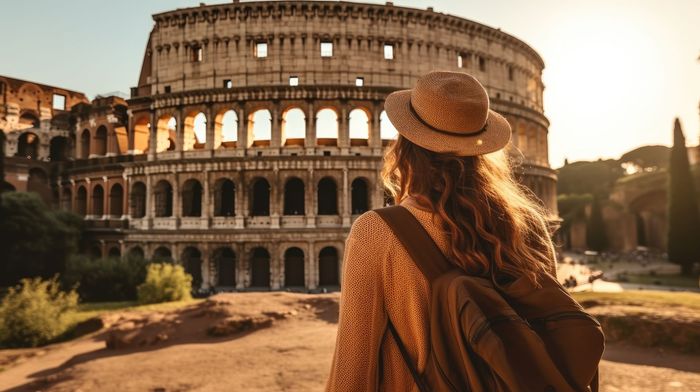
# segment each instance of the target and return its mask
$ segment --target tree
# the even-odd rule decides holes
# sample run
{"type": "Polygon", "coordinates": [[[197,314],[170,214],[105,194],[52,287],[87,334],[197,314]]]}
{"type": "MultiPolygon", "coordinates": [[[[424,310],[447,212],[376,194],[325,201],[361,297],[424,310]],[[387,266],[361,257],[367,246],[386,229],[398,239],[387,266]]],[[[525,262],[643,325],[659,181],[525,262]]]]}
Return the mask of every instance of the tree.
{"type": "Polygon", "coordinates": [[[2,253],[0,257],[0,286],[8,286],[16,284],[20,279],[30,277],[38,277],[49,278],[55,274],[63,272],[67,258],[77,250],[82,226],[82,219],[74,214],[63,211],[53,211],[43,202],[37,194],[29,192],[7,192],[0,195],[2,202],[0,206],[0,249],[2,253]]]}
{"type": "Polygon", "coordinates": [[[594,196],[591,206],[591,211],[587,221],[586,230],[586,240],[588,248],[599,252],[608,249],[608,241],[602,214],[599,198],[598,196],[594,196]]]}
{"type": "Polygon", "coordinates": [[[682,274],[687,275],[691,274],[694,263],[700,261],[700,242],[697,237],[700,232],[700,214],[698,207],[694,182],[691,175],[684,135],[681,126],[680,121],[676,118],[674,126],[674,143],[670,154],[668,192],[669,197],[668,214],[668,255],[669,261],[681,265],[682,274]]]}

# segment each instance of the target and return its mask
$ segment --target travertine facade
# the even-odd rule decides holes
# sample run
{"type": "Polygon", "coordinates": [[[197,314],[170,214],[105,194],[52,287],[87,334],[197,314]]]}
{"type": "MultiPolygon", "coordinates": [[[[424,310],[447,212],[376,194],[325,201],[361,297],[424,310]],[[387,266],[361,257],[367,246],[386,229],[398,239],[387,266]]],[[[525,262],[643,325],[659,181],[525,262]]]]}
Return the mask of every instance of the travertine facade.
{"type": "Polygon", "coordinates": [[[385,203],[379,177],[384,146],[396,134],[383,111],[383,99],[392,91],[412,87],[418,76],[434,68],[473,73],[488,89],[493,108],[506,116],[514,129],[512,143],[508,148],[519,163],[519,176],[556,216],[555,176],[548,163],[547,124],[542,105],[542,59],[524,42],[493,28],[437,12],[384,5],[312,1],[248,2],[196,7],[154,15],[155,25],[149,39],[138,84],[127,104],[116,98],[105,98],[73,110],[76,119],[73,132],[74,159],[58,184],[61,206],[85,215],[95,239],[94,254],[114,255],[132,252],[181,261],[203,287],[238,288],[337,287],[345,237],[355,216],[385,203]]]}

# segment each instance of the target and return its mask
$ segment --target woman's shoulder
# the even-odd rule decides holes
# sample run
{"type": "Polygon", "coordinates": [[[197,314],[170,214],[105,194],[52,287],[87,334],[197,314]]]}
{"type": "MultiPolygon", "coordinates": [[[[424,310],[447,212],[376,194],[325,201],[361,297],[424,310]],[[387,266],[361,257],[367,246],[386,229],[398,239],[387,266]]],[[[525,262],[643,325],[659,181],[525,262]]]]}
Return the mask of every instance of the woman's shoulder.
{"type": "Polygon", "coordinates": [[[386,238],[387,235],[392,235],[393,233],[388,225],[375,210],[371,210],[365,212],[356,218],[351,227],[350,233],[348,238],[367,240],[373,239],[379,241],[386,238]]]}

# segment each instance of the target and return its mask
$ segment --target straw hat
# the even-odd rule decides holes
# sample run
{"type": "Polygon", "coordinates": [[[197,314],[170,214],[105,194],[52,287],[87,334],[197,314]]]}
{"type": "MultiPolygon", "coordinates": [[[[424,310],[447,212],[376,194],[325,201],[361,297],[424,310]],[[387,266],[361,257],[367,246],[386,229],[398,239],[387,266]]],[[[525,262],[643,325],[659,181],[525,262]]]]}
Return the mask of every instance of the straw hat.
{"type": "Polygon", "coordinates": [[[413,89],[393,92],[386,98],[385,109],[390,121],[401,135],[417,145],[434,152],[466,156],[485,154],[501,149],[510,141],[511,127],[505,118],[489,108],[489,98],[485,89],[473,76],[458,72],[434,71],[421,76],[413,89]]]}

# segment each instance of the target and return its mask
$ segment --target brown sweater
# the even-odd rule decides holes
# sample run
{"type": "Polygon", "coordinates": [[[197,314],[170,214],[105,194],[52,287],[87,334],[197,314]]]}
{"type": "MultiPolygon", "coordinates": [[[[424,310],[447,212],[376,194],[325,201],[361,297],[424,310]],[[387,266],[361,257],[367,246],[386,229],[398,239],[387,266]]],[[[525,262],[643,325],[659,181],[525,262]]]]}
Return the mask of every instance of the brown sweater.
{"type": "MultiPolygon", "coordinates": [[[[422,372],[425,367],[429,350],[429,284],[389,227],[376,212],[370,211],[360,216],[354,223],[346,242],[342,271],[342,289],[340,303],[340,313],[335,351],[326,391],[418,391],[408,369],[404,363],[397,345],[387,330],[387,317],[390,317],[418,371],[422,372]]],[[[447,255],[448,243],[447,234],[441,229],[440,218],[419,206],[415,199],[408,197],[401,202],[421,223],[443,253],[447,255]]]]}

